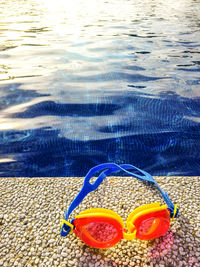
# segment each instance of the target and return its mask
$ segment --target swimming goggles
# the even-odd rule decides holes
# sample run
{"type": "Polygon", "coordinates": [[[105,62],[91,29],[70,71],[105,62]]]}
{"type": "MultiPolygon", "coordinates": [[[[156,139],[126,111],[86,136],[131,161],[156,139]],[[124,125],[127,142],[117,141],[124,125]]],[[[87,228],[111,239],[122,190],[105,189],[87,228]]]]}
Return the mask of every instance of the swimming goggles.
{"type": "Polygon", "coordinates": [[[65,211],[65,218],[62,222],[61,227],[61,236],[66,236],[70,233],[74,232],[80,239],[88,245],[97,248],[108,248],[113,246],[122,239],[131,240],[136,239],[147,240],[157,238],[163,235],[168,231],[170,224],[170,218],[172,219],[178,215],[178,210],[177,205],[174,205],[169,198],[166,192],[164,193],[150,174],[138,168],[128,164],[119,165],[112,163],[105,163],[92,168],[86,175],[83,186],[81,190],[72,202],[67,211],[65,211]],[[160,205],[160,203],[151,203],[137,208],[130,213],[126,222],[127,230],[129,231],[126,231],[124,223],[121,217],[116,213],[114,211],[102,208],[94,208],[83,211],[74,217],[69,223],[68,219],[73,210],[80,204],[87,194],[97,189],[98,187],[106,177],[108,175],[119,171],[124,171],[128,176],[132,176],[140,180],[149,182],[154,184],[159,190],[166,203],[165,205],[160,205]],[[102,171],[95,182],[91,184],[90,180],[94,175],[98,171],[102,171]],[[131,170],[135,170],[135,172],[129,171],[131,170]]]}

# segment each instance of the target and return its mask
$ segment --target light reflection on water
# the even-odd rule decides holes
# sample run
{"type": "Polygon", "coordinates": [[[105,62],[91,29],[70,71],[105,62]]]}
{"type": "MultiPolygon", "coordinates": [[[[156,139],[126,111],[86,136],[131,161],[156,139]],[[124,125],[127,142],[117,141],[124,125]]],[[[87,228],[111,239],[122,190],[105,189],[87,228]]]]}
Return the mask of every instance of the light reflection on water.
{"type": "Polygon", "coordinates": [[[0,24],[0,176],[42,176],[83,175],[93,165],[104,162],[131,163],[147,170],[153,174],[182,175],[196,175],[200,172],[199,159],[199,115],[200,63],[199,52],[200,40],[198,15],[200,10],[200,2],[181,0],[177,1],[145,0],[128,1],[128,0],[110,1],[92,0],[88,1],[78,0],[71,1],[67,0],[49,1],[51,0],[5,1],[0,0],[1,9],[0,24]]]}

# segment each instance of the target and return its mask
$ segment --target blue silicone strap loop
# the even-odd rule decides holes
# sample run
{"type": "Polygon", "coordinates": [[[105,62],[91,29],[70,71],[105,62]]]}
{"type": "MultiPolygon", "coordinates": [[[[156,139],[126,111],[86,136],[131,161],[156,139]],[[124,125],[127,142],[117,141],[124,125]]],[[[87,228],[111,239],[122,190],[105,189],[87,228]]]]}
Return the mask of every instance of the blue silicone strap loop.
{"type": "MultiPolygon", "coordinates": [[[[103,181],[106,177],[108,175],[115,172],[123,171],[127,174],[136,178],[143,181],[147,181],[154,184],[159,190],[167,205],[169,210],[170,210],[170,217],[174,216],[174,205],[169,198],[168,194],[166,192],[164,193],[152,176],[148,173],[132,165],[128,164],[116,165],[118,164],[112,163],[105,163],[96,166],[89,170],[89,171],[85,177],[83,186],[82,188],[76,197],[72,202],[69,207],[67,211],[65,211],[65,220],[67,221],[69,217],[72,212],[82,201],[86,196],[89,193],[97,189],[98,187],[103,181]],[[102,171],[96,180],[92,185],[89,180],[93,177],[95,173],[101,171],[102,171]],[[135,170],[143,175],[129,171],[127,171],[130,170],[135,170]]],[[[70,231],[70,230],[67,225],[63,225],[62,229],[61,230],[61,235],[65,234],[70,231]]],[[[176,218],[178,214],[178,208],[175,215],[176,218]]]]}

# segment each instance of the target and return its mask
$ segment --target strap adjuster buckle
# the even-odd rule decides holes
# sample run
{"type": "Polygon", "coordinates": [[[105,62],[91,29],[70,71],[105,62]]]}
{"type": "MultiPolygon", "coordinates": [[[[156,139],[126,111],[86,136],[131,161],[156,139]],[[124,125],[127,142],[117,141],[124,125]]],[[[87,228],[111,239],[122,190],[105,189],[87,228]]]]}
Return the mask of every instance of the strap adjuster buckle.
{"type": "Polygon", "coordinates": [[[171,211],[170,212],[171,217],[170,215],[171,219],[171,220],[175,220],[173,219],[176,218],[179,212],[179,210],[176,203],[175,205],[174,203],[174,209],[171,211]]]}
{"type": "Polygon", "coordinates": [[[177,211],[178,211],[177,208],[177,204],[174,204],[174,210],[172,218],[173,221],[174,219],[177,215],[178,214],[177,211]]]}
{"type": "Polygon", "coordinates": [[[64,219],[61,223],[61,235],[65,236],[72,233],[74,228],[74,225],[65,220],[64,219]]]}

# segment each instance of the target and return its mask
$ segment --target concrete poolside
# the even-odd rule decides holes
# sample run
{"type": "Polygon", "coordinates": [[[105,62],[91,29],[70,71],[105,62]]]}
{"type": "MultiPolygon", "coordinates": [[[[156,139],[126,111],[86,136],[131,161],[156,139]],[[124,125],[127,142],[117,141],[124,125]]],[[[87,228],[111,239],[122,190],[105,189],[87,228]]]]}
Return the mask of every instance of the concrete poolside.
{"type": "MultiPolygon", "coordinates": [[[[136,240],[132,241],[127,241],[123,240],[112,248],[105,250],[100,250],[89,247],[84,244],[73,234],[65,238],[60,237],[60,224],[63,218],[64,211],[79,191],[82,186],[83,178],[72,178],[0,178],[0,266],[74,266],[83,267],[102,266],[143,266],[174,267],[179,266],[196,267],[200,266],[200,177],[154,177],[162,189],[167,192],[173,202],[178,204],[179,210],[179,217],[171,223],[171,227],[166,235],[158,239],[147,241],[136,240]]],[[[131,177],[108,177],[100,187],[94,192],[90,193],[74,212],[72,216],[87,208],[98,207],[102,207],[111,209],[119,213],[125,222],[128,215],[133,209],[143,204],[154,202],[159,202],[164,203],[157,189],[131,177]]]]}

